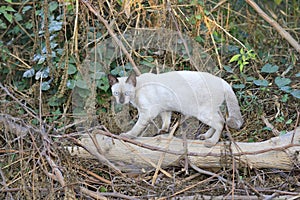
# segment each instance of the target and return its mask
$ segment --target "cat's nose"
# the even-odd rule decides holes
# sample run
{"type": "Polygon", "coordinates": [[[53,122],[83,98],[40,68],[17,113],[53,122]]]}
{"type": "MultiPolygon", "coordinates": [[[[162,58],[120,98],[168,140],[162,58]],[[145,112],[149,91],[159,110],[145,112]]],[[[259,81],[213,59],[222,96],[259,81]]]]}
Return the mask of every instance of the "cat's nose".
{"type": "Polygon", "coordinates": [[[125,99],[124,95],[120,95],[119,102],[120,104],[124,104],[125,100],[125,99]]]}

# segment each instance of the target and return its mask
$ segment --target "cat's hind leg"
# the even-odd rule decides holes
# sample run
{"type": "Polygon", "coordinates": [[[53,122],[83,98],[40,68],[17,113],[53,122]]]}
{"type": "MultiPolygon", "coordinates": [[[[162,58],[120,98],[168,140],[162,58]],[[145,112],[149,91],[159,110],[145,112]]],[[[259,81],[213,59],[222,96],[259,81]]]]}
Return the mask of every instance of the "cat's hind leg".
{"type": "Polygon", "coordinates": [[[220,124],[219,127],[221,128],[216,128],[213,135],[209,138],[204,140],[205,144],[203,144],[207,147],[211,147],[218,143],[219,140],[222,132],[223,126],[223,124],[220,124]]]}
{"type": "Polygon", "coordinates": [[[205,143],[204,143],[206,147],[211,147],[215,145],[219,140],[223,129],[224,124],[224,120],[222,116],[217,112],[213,112],[216,114],[209,113],[211,114],[206,117],[202,115],[198,118],[198,119],[209,126],[210,127],[211,127],[204,135],[205,143]]]}
{"type": "Polygon", "coordinates": [[[171,121],[171,115],[172,113],[168,111],[163,111],[165,112],[161,112],[160,114],[162,121],[162,127],[159,131],[159,133],[164,133],[169,132],[169,129],[171,121]]]}

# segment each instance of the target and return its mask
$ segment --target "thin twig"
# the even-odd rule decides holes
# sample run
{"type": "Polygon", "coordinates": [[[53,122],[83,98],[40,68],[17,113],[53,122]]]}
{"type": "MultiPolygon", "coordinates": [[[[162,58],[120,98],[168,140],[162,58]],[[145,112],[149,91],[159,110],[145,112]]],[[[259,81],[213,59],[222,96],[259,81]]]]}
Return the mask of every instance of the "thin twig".
{"type": "Polygon", "coordinates": [[[262,114],[261,118],[267,127],[270,128],[275,136],[279,136],[280,134],[280,132],[266,119],[262,114]]]}
{"type": "MultiPolygon", "coordinates": [[[[154,174],[152,180],[152,185],[154,185],[158,175],[158,173],[161,167],[162,163],[163,159],[164,161],[165,155],[167,153],[163,152],[161,155],[159,161],[158,159],[158,163],[154,174]]],[[[178,120],[175,125],[173,127],[170,133],[169,132],[168,141],[165,147],[166,148],[168,148],[170,144],[171,139],[172,139],[176,129],[177,129],[178,125],[179,125],[178,120]]]]}
{"type": "Polygon", "coordinates": [[[299,123],[300,113],[297,107],[296,106],[297,115],[297,119],[296,119],[294,131],[292,136],[291,143],[292,145],[294,143],[294,139],[296,132],[297,127],[299,123]]]}
{"type": "Polygon", "coordinates": [[[80,191],[85,194],[90,196],[96,199],[104,200],[108,200],[108,198],[107,197],[113,197],[117,198],[122,199],[137,200],[138,198],[128,196],[123,194],[117,193],[110,193],[108,192],[104,193],[106,192],[101,193],[99,192],[95,192],[83,187],[80,187],[80,191]],[[104,196],[108,196],[106,197],[104,196]]]}
{"type": "Polygon", "coordinates": [[[192,58],[189,52],[190,52],[190,51],[188,47],[185,39],[184,39],[180,29],[179,30],[179,26],[175,18],[173,8],[172,10],[171,2],[169,1],[167,1],[167,9],[169,12],[170,16],[171,16],[173,21],[175,25],[179,36],[183,43],[185,49],[190,61],[191,65],[195,67],[198,70],[196,71],[200,71],[200,70],[193,59],[192,58]]]}
{"type": "Polygon", "coordinates": [[[39,122],[40,120],[38,116],[37,118],[35,111],[34,111],[30,108],[29,108],[18,99],[13,95],[10,92],[7,88],[3,86],[1,82],[0,83],[0,88],[5,91],[8,96],[9,96],[19,104],[30,116],[38,120],[39,122]]]}
{"type": "Polygon", "coordinates": [[[111,28],[107,21],[96,11],[88,1],[82,0],[80,1],[85,4],[94,15],[103,23],[107,30],[110,35],[113,39],[118,45],[126,56],[129,61],[132,65],[133,69],[137,75],[141,75],[141,73],[136,65],[134,61],[126,49],[126,48],[123,44],[118,38],[114,32],[111,28]]]}
{"type": "Polygon", "coordinates": [[[78,50],[78,24],[79,8],[79,0],[76,0],[75,15],[74,28],[73,33],[73,37],[74,49],[75,49],[73,53],[73,48],[71,54],[75,53],[75,55],[77,58],[78,59],[79,59],[78,50]]]}
{"type": "Polygon", "coordinates": [[[222,177],[218,174],[205,170],[202,169],[198,167],[194,164],[190,162],[189,164],[193,169],[202,174],[208,175],[211,176],[216,177],[220,180],[219,181],[225,182],[223,183],[227,183],[231,185],[232,185],[232,183],[228,181],[224,178],[222,177]]]}
{"type": "Polygon", "coordinates": [[[97,179],[102,182],[106,184],[111,185],[112,183],[111,181],[106,179],[91,171],[90,171],[79,165],[75,165],[75,167],[82,171],[83,171],[97,179]]]}
{"type": "Polygon", "coordinates": [[[14,199],[11,193],[12,192],[9,192],[8,190],[11,188],[8,188],[6,181],[6,178],[3,172],[1,166],[0,168],[0,174],[2,179],[2,183],[1,181],[0,184],[4,187],[5,191],[6,189],[8,192],[7,193],[10,199],[13,200],[14,199]]]}
{"type": "Polygon", "coordinates": [[[290,43],[295,49],[299,54],[300,52],[300,46],[298,42],[284,29],[273,19],[266,14],[253,0],[246,0],[247,3],[265,20],[278,31],[278,33],[290,43]]]}
{"type": "Polygon", "coordinates": [[[171,198],[176,196],[189,190],[190,190],[195,187],[201,184],[203,184],[207,182],[216,177],[217,176],[212,176],[204,180],[198,182],[192,185],[188,186],[185,188],[181,190],[176,192],[173,194],[169,196],[159,198],[158,200],[162,200],[171,199],[171,198]]]}

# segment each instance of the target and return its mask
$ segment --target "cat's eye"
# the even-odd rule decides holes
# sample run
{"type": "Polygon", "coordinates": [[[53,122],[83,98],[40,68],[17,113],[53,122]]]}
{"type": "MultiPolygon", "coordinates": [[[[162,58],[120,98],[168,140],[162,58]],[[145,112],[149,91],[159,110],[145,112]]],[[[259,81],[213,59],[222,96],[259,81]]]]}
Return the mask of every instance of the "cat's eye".
{"type": "Polygon", "coordinates": [[[119,96],[119,92],[118,91],[114,91],[116,92],[113,92],[114,97],[115,96],[119,96]]]}
{"type": "Polygon", "coordinates": [[[125,91],[125,96],[130,96],[130,94],[131,92],[129,91],[125,91]]]}

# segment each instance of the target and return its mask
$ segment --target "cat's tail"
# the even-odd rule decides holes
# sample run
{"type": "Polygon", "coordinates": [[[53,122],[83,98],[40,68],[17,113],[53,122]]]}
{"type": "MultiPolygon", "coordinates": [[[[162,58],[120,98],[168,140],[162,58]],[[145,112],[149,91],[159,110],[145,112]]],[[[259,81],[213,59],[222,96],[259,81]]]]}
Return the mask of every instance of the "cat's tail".
{"type": "Polygon", "coordinates": [[[226,104],[228,109],[229,115],[228,119],[226,120],[226,124],[230,127],[236,129],[240,129],[243,123],[244,122],[242,118],[238,101],[234,92],[231,86],[226,82],[225,87],[226,91],[225,94],[226,104]]]}

